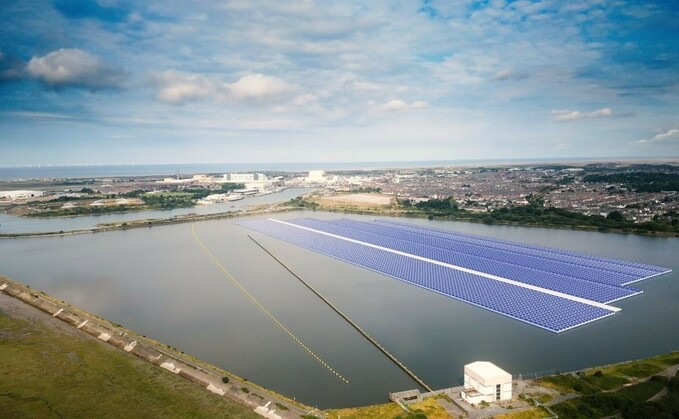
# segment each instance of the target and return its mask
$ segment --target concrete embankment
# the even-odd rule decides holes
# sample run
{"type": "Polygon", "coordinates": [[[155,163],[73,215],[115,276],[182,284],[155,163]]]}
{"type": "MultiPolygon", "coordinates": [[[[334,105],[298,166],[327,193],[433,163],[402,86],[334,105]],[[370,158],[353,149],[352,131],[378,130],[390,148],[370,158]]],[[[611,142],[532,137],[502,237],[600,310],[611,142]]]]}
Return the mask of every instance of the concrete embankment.
{"type": "Polygon", "coordinates": [[[235,375],[208,364],[140,335],[49,296],[3,276],[0,276],[0,291],[42,311],[63,322],[114,347],[126,352],[197,384],[209,391],[223,397],[227,397],[243,405],[248,406],[261,415],[268,418],[297,418],[316,410],[242,379],[235,375]],[[222,381],[222,377],[229,377],[228,384],[222,381]]]}

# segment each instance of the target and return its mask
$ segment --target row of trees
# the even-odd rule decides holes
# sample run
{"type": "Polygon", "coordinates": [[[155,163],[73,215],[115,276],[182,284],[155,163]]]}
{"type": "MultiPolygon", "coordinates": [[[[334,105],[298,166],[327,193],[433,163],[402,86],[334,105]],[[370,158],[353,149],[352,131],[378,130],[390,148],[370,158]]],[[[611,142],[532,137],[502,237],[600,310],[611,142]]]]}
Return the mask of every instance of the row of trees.
{"type": "Polygon", "coordinates": [[[653,221],[644,223],[635,223],[631,220],[627,220],[620,211],[612,211],[607,216],[595,215],[588,215],[554,207],[544,207],[544,201],[540,195],[530,195],[525,198],[530,204],[504,207],[485,213],[472,212],[460,209],[457,203],[452,197],[440,199],[432,199],[414,204],[408,200],[400,201],[401,205],[406,209],[426,213],[430,219],[436,216],[450,218],[480,221],[487,224],[502,223],[511,223],[533,225],[542,225],[566,227],[590,227],[602,230],[615,229],[628,231],[645,232],[655,231],[662,232],[679,232],[679,218],[661,219],[657,216],[653,221]]]}
{"type": "Polygon", "coordinates": [[[632,190],[639,192],[679,191],[679,173],[633,172],[622,172],[624,173],[600,174],[589,174],[583,177],[583,182],[594,183],[617,183],[622,184],[632,190]]]}
{"type": "Polygon", "coordinates": [[[76,206],[72,208],[62,208],[54,209],[38,212],[30,212],[25,215],[29,217],[43,217],[66,216],[91,215],[97,215],[118,212],[124,212],[130,209],[125,205],[116,205],[114,206],[76,206]]]}

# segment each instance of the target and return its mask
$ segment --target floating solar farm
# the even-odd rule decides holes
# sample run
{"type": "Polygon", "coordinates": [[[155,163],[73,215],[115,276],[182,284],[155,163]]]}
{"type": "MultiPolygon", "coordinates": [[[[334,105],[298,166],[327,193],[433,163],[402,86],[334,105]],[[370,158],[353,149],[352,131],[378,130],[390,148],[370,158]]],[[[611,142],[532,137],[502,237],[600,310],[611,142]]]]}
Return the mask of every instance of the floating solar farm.
{"type": "Polygon", "coordinates": [[[271,219],[244,220],[236,224],[246,228],[349,263],[356,265],[553,332],[559,333],[612,315],[620,309],[608,304],[643,292],[628,285],[648,278],[670,272],[667,268],[480,236],[427,228],[400,222],[380,220],[365,222],[346,219],[322,220],[308,218],[284,221],[271,219]]]}

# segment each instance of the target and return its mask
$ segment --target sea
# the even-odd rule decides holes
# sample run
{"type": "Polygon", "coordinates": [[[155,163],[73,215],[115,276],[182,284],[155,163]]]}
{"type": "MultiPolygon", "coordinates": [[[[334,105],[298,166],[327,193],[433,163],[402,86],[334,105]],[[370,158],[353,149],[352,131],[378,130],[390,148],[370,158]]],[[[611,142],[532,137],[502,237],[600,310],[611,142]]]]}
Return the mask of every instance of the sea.
{"type": "Polygon", "coordinates": [[[137,165],[67,165],[0,167],[0,180],[8,181],[13,180],[44,179],[87,178],[145,176],[208,173],[243,172],[261,171],[272,172],[303,172],[313,170],[340,171],[351,170],[369,170],[403,168],[440,167],[456,167],[493,165],[574,163],[607,161],[611,160],[592,158],[585,159],[579,158],[542,159],[469,159],[447,160],[411,161],[375,161],[353,162],[310,162],[288,163],[235,163],[213,164],[159,164],[137,165]]]}

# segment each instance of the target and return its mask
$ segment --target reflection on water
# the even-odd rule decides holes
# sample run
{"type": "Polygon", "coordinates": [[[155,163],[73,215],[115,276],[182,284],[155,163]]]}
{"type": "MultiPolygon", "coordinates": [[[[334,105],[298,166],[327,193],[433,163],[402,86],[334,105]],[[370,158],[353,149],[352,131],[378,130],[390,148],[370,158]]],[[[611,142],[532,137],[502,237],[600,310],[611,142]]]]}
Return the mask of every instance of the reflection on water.
{"type": "MultiPolygon", "coordinates": [[[[574,231],[419,220],[409,222],[644,262],[672,268],[675,272],[635,284],[644,294],[613,304],[623,310],[607,319],[557,335],[381,275],[238,227],[232,219],[195,223],[196,232],[213,254],[259,301],[313,351],[351,382],[347,385],[325,369],[244,296],[205,255],[192,238],[190,224],[78,236],[0,240],[0,272],[83,308],[301,401],[324,408],[385,402],[388,392],[416,388],[416,384],[247,237],[252,235],[368,332],[429,385],[436,388],[459,385],[464,363],[488,359],[515,375],[552,369],[567,371],[676,350],[679,336],[675,323],[679,316],[678,239],[574,231]]],[[[275,215],[278,219],[299,217],[338,218],[337,214],[309,212],[275,215]]],[[[347,216],[364,220],[375,217],[347,216]]]]}

